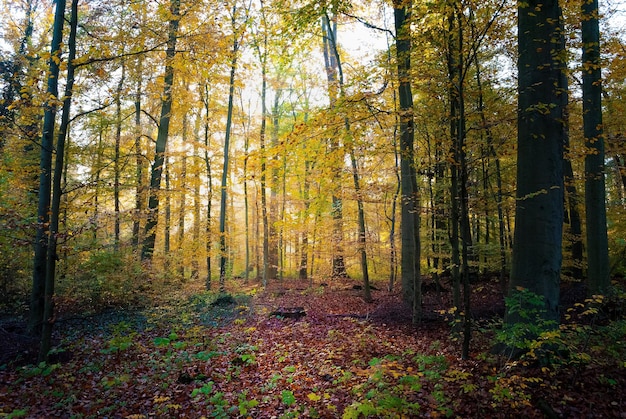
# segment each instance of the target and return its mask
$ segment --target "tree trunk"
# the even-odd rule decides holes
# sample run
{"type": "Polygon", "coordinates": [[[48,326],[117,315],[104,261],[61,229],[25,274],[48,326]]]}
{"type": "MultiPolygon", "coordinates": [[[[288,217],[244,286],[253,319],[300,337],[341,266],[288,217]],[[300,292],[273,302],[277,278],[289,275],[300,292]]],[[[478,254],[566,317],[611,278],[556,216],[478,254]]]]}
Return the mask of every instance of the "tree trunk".
{"type": "Polygon", "coordinates": [[[39,362],[48,361],[48,354],[51,348],[52,338],[52,331],[54,323],[54,294],[57,252],[57,241],[59,230],[59,221],[62,190],[62,184],[65,150],[65,143],[69,125],[71,103],[73,91],[75,67],[73,63],[76,55],[76,38],[78,14],[78,0],[72,0],[71,6],[70,33],[68,43],[69,48],[67,70],[67,78],[64,95],[62,116],[57,139],[56,150],[55,166],[52,184],[52,200],[50,214],[50,226],[46,259],[46,269],[42,333],[38,357],[39,362]]]}
{"type": "Polygon", "coordinates": [[[135,141],[134,145],[135,151],[136,170],[135,175],[136,180],[135,203],[135,215],[133,223],[133,232],[132,241],[134,248],[138,248],[139,244],[142,240],[141,233],[142,222],[145,203],[144,163],[144,157],[142,149],[142,131],[141,116],[142,104],[141,100],[142,94],[143,72],[143,60],[140,55],[137,59],[137,76],[134,105],[135,111],[134,117],[135,127],[135,141]]]}
{"type": "Polygon", "coordinates": [[[205,281],[205,286],[207,290],[210,290],[212,285],[212,268],[211,264],[212,248],[212,216],[211,212],[212,208],[213,190],[211,160],[209,152],[210,146],[209,123],[209,113],[210,109],[209,104],[209,95],[208,86],[206,83],[203,87],[203,96],[205,116],[204,123],[204,159],[206,170],[208,195],[207,198],[207,217],[205,234],[206,232],[206,253],[207,275],[205,281]]]}
{"type": "MultiPolygon", "coordinates": [[[[250,252],[250,232],[249,209],[248,171],[249,149],[249,145],[250,137],[249,132],[251,117],[251,109],[249,109],[247,116],[244,120],[243,124],[244,146],[243,177],[244,201],[245,234],[245,261],[244,280],[247,284],[249,280],[250,252]]],[[[243,115],[244,109],[243,96],[240,91],[241,109],[243,115]]]]}
{"type": "MultiPolygon", "coordinates": [[[[267,106],[267,71],[268,41],[267,31],[264,31],[261,41],[256,44],[256,50],[261,66],[261,116],[259,136],[259,141],[261,164],[260,182],[261,204],[261,216],[263,229],[262,252],[262,266],[259,270],[263,287],[267,286],[268,280],[270,276],[270,229],[268,216],[267,183],[267,154],[266,143],[267,119],[268,115],[267,106]],[[262,44],[263,48],[261,51],[260,44],[262,44]]],[[[261,10],[263,22],[265,25],[265,10],[262,6],[261,10]]],[[[263,1],[261,3],[263,7],[263,1]]]]}
{"type": "MultiPolygon", "coordinates": [[[[233,32],[233,42],[231,54],[228,105],[226,126],[225,131],[223,167],[222,174],[219,225],[219,230],[220,240],[219,244],[220,250],[220,265],[219,288],[220,293],[225,292],[225,283],[227,272],[227,260],[228,256],[227,252],[226,233],[226,219],[228,172],[229,168],[229,154],[231,131],[233,115],[233,108],[236,68],[237,68],[237,57],[239,46],[237,34],[233,32]]],[[[236,6],[233,6],[232,19],[232,23],[233,29],[235,29],[236,17],[236,6]]]]}
{"type": "MultiPolygon", "coordinates": [[[[333,170],[332,213],[333,218],[332,249],[332,272],[331,276],[334,278],[347,278],[348,276],[345,264],[343,246],[343,201],[341,197],[341,193],[340,170],[339,165],[343,165],[343,153],[337,140],[333,137],[330,141],[331,154],[335,154],[339,153],[340,157],[336,159],[331,163],[335,166],[333,170]]],[[[337,57],[333,50],[337,29],[336,17],[331,18],[326,14],[322,19],[323,47],[323,51],[328,84],[328,91],[331,109],[335,108],[337,104],[339,85],[339,81],[337,77],[338,68],[337,57]]]]}
{"type": "MultiPolygon", "coordinates": [[[[518,152],[516,208],[512,271],[509,289],[510,293],[522,288],[542,297],[546,310],[536,313],[544,320],[558,324],[559,316],[560,273],[562,257],[562,234],[564,213],[563,148],[565,141],[565,113],[567,102],[567,88],[562,59],[563,46],[561,11],[558,1],[531,1],[518,3],[518,92],[518,152]]],[[[512,324],[524,321],[519,312],[512,312],[509,306],[505,322],[512,324]]],[[[537,310],[522,300],[523,309],[537,310]]]]}
{"type": "Polygon", "coordinates": [[[505,290],[506,264],[506,249],[505,224],[502,206],[503,204],[502,177],[500,166],[500,161],[495,148],[493,134],[488,124],[484,108],[484,94],[481,73],[481,68],[477,53],[474,58],[474,62],[476,67],[476,76],[479,98],[479,110],[481,123],[486,132],[487,150],[488,154],[494,159],[495,168],[496,186],[495,200],[497,205],[499,241],[499,255],[500,275],[499,279],[503,290],[505,290]]]}
{"type": "MultiPolygon", "coordinates": [[[[366,232],[364,206],[362,196],[357,162],[354,150],[353,138],[348,117],[344,116],[345,141],[351,161],[353,180],[357,203],[358,225],[358,250],[360,257],[364,294],[364,298],[367,303],[372,301],[367,260],[366,241],[366,232]]],[[[337,48],[336,25],[334,29],[330,29],[330,19],[326,15],[328,47],[334,56],[334,60],[329,60],[336,65],[336,71],[331,70],[327,70],[327,74],[336,73],[338,76],[339,97],[344,101],[345,97],[344,79],[341,59],[337,48]]]]}
{"type": "Polygon", "coordinates": [[[48,64],[49,72],[47,83],[47,93],[49,100],[45,103],[40,155],[40,170],[38,196],[37,225],[34,247],[34,257],[33,276],[28,327],[30,335],[41,336],[44,320],[44,311],[46,287],[46,271],[48,244],[50,229],[49,221],[50,217],[51,184],[53,140],[57,107],[59,70],[63,32],[65,7],[65,0],[57,0],[51,45],[51,57],[48,64]]]}
{"type": "MultiPolygon", "coordinates": [[[[567,155],[564,159],[564,180],[567,203],[567,214],[566,221],[569,225],[569,233],[567,237],[570,244],[571,257],[572,257],[571,275],[574,280],[583,280],[583,244],[582,227],[580,213],[578,208],[579,204],[579,196],[575,185],[575,181],[571,161],[567,155]]],[[[565,146],[569,148],[569,135],[568,133],[565,146]]]]}
{"type": "Polygon", "coordinates": [[[188,114],[185,112],[182,123],[182,149],[181,164],[179,184],[180,192],[178,233],[177,242],[177,248],[179,257],[177,261],[178,265],[180,279],[185,280],[185,243],[184,239],[186,226],[185,223],[186,210],[187,190],[187,147],[188,125],[188,114]]]}
{"type": "Polygon", "coordinates": [[[121,142],[122,120],[121,97],[125,81],[126,68],[125,61],[121,60],[121,74],[116,91],[115,102],[116,122],[114,160],[113,164],[114,168],[114,212],[115,216],[114,225],[114,248],[116,252],[119,251],[120,237],[120,152],[121,142]]]}
{"type": "Polygon", "coordinates": [[[401,263],[402,293],[404,301],[412,305],[412,318],[414,323],[421,321],[422,312],[421,301],[421,289],[419,231],[419,196],[418,191],[415,187],[416,183],[414,161],[414,126],[413,103],[411,84],[411,64],[410,57],[412,49],[410,28],[412,1],[404,1],[394,0],[394,22],[396,33],[396,45],[398,80],[398,94],[400,106],[400,130],[401,186],[401,263]]]}
{"type": "Polygon", "coordinates": [[[278,157],[280,153],[278,151],[278,137],[280,114],[280,100],[283,90],[279,88],[275,90],[272,112],[271,149],[273,150],[272,157],[270,184],[269,215],[268,225],[269,229],[268,236],[268,278],[273,279],[282,278],[282,270],[280,270],[282,257],[282,236],[276,227],[280,219],[278,207],[279,203],[278,195],[279,185],[279,174],[278,157]]]}
{"type": "Polygon", "coordinates": [[[191,264],[191,279],[196,281],[200,276],[200,263],[199,259],[200,255],[200,247],[201,203],[200,173],[199,160],[200,156],[199,151],[199,128],[200,116],[197,115],[194,127],[193,150],[194,161],[193,168],[193,180],[194,196],[193,200],[194,204],[193,217],[194,222],[193,229],[193,258],[191,264]]]}
{"type": "Polygon", "coordinates": [[[157,136],[155,156],[151,171],[150,186],[149,184],[150,192],[148,206],[148,216],[145,228],[145,234],[142,252],[142,260],[146,260],[151,259],[154,251],[156,236],[156,229],[158,220],[159,198],[158,194],[160,187],[164,162],[164,156],[168,138],[172,107],[172,92],[174,77],[174,70],[173,63],[176,53],[177,36],[180,17],[180,0],[171,0],[170,7],[171,18],[169,25],[167,47],[165,62],[165,73],[160,116],[157,136]]]}
{"type": "Polygon", "coordinates": [[[587,257],[589,290],[590,294],[601,294],[607,292],[610,285],[607,228],[604,161],[605,157],[602,112],[602,81],[600,57],[600,41],[598,0],[584,0],[582,4],[582,52],[583,74],[583,119],[585,143],[587,150],[585,161],[585,196],[587,239],[587,257]]]}
{"type": "Polygon", "coordinates": [[[170,254],[171,250],[171,198],[170,165],[170,156],[164,154],[164,164],[163,162],[165,173],[165,215],[164,238],[164,254],[166,266],[166,270],[167,272],[170,265],[171,258],[170,254]]]}

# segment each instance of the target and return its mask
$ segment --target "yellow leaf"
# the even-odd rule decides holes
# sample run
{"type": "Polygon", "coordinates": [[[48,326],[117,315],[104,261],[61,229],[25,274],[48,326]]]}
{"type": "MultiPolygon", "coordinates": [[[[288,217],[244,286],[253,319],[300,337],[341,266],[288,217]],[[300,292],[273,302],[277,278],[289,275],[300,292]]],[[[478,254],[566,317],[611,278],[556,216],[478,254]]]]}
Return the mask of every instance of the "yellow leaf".
{"type": "Polygon", "coordinates": [[[309,393],[307,397],[312,401],[316,402],[320,400],[321,400],[321,396],[315,393],[309,393]]]}

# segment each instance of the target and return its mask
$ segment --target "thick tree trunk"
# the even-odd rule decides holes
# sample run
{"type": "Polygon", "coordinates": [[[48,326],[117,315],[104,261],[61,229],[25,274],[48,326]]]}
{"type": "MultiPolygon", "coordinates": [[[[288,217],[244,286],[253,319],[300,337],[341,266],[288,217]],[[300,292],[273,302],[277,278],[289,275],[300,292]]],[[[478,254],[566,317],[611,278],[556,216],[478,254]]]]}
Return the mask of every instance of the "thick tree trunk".
{"type": "MultiPolygon", "coordinates": [[[[557,0],[549,1],[532,0],[518,3],[518,88],[519,92],[518,111],[518,152],[516,210],[512,268],[509,290],[514,292],[522,288],[542,297],[545,304],[545,311],[538,313],[544,320],[559,323],[559,310],[560,273],[562,258],[562,234],[564,213],[563,148],[565,141],[565,115],[568,88],[563,77],[564,65],[562,58],[563,46],[561,11],[557,0]]],[[[519,312],[512,312],[509,307],[506,322],[510,324],[524,321],[519,312]]],[[[536,309],[523,300],[522,305],[527,309],[536,309]]]]}
{"type": "Polygon", "coordinates": [[[605,160],[602,112],[602,82],[600,56],[600,44],[598,0],[584,0],[582,4],[582,15],[583,109],[583,117],[585,144],[588,150],[585,159],[585,196],[587,239],[587,258],[589,289],[590,294],[606,293],[610,285],[607,229],[604,158],[605,160]]]}
{"type": "Polygon", "coordinates": [[[414,128],[413,99],[411,85],[411,53],[412,49],[410,28],[412,1],[396,1],[394,3],[394,22],[396,33],[396,45],[398,80],[398,94],[400,105],[400,146],[401,208],[401,271],[402,293],[404,301],[412,305],[412,318],[414,323],[421,321],[422,314],[421,297],[420,255],[419,236],[419,195],[416,186],[414,154],[414,128]]]}

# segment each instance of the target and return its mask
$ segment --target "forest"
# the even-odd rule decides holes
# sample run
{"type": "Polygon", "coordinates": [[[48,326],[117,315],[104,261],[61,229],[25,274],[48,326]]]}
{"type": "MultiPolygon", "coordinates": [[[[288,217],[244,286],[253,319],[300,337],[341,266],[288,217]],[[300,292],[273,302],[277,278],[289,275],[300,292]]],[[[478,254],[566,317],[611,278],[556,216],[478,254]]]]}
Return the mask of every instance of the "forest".
{"type": "Polygon", "coordinates": [[[621,0],[82,0],[1,0],[0,31],[0,418],[201,418],[624,417],[626,399],[626,190],[626,3],[621,0]]]}

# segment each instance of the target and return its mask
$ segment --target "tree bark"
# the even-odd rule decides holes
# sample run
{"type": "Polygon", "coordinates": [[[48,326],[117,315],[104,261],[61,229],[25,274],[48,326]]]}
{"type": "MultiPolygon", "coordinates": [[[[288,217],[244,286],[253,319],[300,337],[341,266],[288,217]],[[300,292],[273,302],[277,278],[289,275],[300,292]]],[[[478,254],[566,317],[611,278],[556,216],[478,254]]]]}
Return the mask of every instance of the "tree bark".
{"type": "Polygon", "coordinates": [[[604,161],[605,157],[602,112],[602,82],[600,56],[600,41],[598,0],[583,0],[582,5],[582,14],[583,110],[583,119],[585,143],[587,150],[585,161],[585,196],[587,239],[587,258],[589,293],[594,294],[599,294],[607,292],[610,285],[607,229],[604,161]]]}
{"type": "Polygon", "coordinates": [[[50,226],[46,259],[46,269],[42,333],[38,357],[39,362],[47,361],[52,342],[52,331],[54,323],[54,294],[57,252],[57,243],[59,232],[60,207],[62,192],[62,185],[65,151],[65,145],[70,119],[70,110],[73,91],[75,67],[73,63],[76,55],[76,38],[78,15],[78,0],[72,0],[71,6],[70,33],[68,41],[69,48],[67,70],[67,79],[65,88],[61,121],[57,138],[55,166],[52,184],[52,200],[50,212],[50,226]]]}
{"type": "MultiPolygon", "coordinates": [[[[330,142],[331,153],[341,156],[332,162],[335,166],[333,172],[332,208],[333,224],[333,228],[332,239],[333,243],[332,266],[332,278],[347,278],[348,276],[344,258],[343,243],[343,200],[341,196],[340,170],[339,165],[343,165],[344,155],[339,143],[336,139],[332,138],[330,142]]],[[[337,30],[336,16],[331,18],[326,14],[322,19],[323,49],[328,85],[328,90],[331,109],[336,107],[339,94],[340,82],[338,79],[338,68],[337,57],[335,51],[335,42],[337,30]]]]}
{"type": "Polygon", "coordinates": [[[115,111],[116,115],[115,130],[115,153],[113,165],[114,167],[114,209],[115,218],[114,223],[114,250],[119,252],[121,223],[120,218],[120,150],[121,144],[122,116],[121,97],[125,81],[126,69],[125,61],[122,58],[121,65],[121,74],[120,79],[118,82],[115,99],[115,111]]]}
{"type": "MultiPolygon", "coordinates": [[[[233,115],[233,104],[234,98],[235,78],[237,66],[237,57],[239,46],[238,35],[234,30],[231,55],[230,71],[228,105],[226,126],[225,131],[223,167],[222,174],[219,225],[220,266],[219,287],[220,293],[225,292],[225,281],[227,273],[227,264],[228,260],[226,237],[226,217],[228,176],[229,166],[229,154],[231,131],[233,115]]],[[[235,31],[236,17],[236,6],[233,6],[232,17],[232,26],[235,31]]]]}
{"type": "Polygon", "coordinates": [[[416,185],[416,172],[414,164],[414,125],[413,102],[411,83],[411,56],[412,47],[410,30],[412,1],[404,1],[394,0],[394,22],[396,33],[396,45],[398,80],[398,94],[400,105],[400,119],[401,197],[401,270],[402,293],[404,301],[412,305],[412,318],[414,323],[421,321],[422,314],[421,297],[420,255],[419,234],[419,194],[416,185]]]}
{"type": "Polygon", "coordinates": [[[141,96],[142,98],[143,66],[143,60],[140,55],[137,60],[137,76],[134,105],[135,111],[134,117],[135,129],[135,143],[134,143],[136,167],[135,176],[136,180],[135,201],[135,215],[133,223],[133,232],[132,241],[134,248],[138,248],[139,244],[142,240],[141,233],[142,222],[145,203],[144,167],[145,163],[142,148],[142,132],[141,115],[142,105],[141,96]]]}
{"type": "Polygon", "coordinates": [[[182,125],[182,148],[181,165],[179,181],[179,221],[178,226],[177,249],[179,257],[177,261],[178,265],[180,279],[185,280],[185,243],[184,239],[186,226],[185,219],[187,208],[186,204],[187,196],[187,152],[188,120],[188,112],[184,113],[182,125]]]}
{"type": "Polygon", "coordinates": [[[209,122],[209,113],[210,109],[209,102],[209,96],[208,85],[204,84],[202,94],[203,98],[205,115],[204,124],[204,159],[206,170],[208,195],[207,200],[207,217],[205,233],[206,233],[206,253],[207,275],[205,281],[205,289],[210,290],[212,286],[212,267],[211,263],[212,251],[212,206],[213,192],[212,173],[211,158],[209,152],[210,145],[209,122]]]}
{"type": "MultiPolygon", "coordinates": [[[[538,313],[544,320],[558,324],[559,314],[560,273],[562,258],[562,234],[564,213],[563,148],[565,140],[565,114],[567,102],[567,88],[562,55],[563,49],[561,9],[557,0],[549,1],[533,0],[518,3],[518,92],[518,152],[516,208],[512,271],[509,292],[522,288],[542,297],[545,304],[545,311],[538,313]]],[[[508,310],[506,320],[509,325],[524,321],[518,313],[508,310]]]]}
{"type": "Polygon", "coordinates": [[[38,193],[37,226],[34,247],[34,264],[28,329],[30,334],[34,336],[41,336],[44,320],[44,312],[46,280],[46,268],[48,247],[51,193],[53,140],[57,108],[58,88],[58,82],[60,70],[60,60],[66,0],[57,0],[53,29],[53,35],[51,43],[51,55],[48,66],[49,70],[47,84],[47,94],[49,98],[44,107],[44,120],[41,139],[39,187],[38,193]]]}

